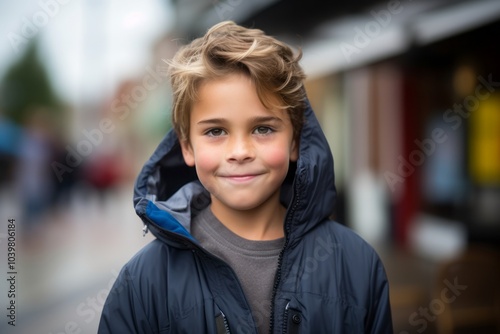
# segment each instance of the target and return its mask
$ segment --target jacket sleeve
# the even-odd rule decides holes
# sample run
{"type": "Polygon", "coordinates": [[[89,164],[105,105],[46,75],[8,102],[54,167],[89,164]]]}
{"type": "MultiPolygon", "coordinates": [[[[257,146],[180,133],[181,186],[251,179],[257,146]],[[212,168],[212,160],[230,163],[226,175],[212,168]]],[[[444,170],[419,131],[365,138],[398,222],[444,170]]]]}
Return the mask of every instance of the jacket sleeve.
{"type": "Polygon", "coordinates": [[[126,265],[121,271],[116,280],[105,302],[101,316],[98,330],[98,334],[119,334],[128,333],[132,334],[139,333],[155,333],[148,320],[143,303],[142,299],[136,288],[138,278],[131,274],[126,265]]]}
{"type": "Polygon", "coordinates": [[[393,334],[393,328],[389,292],[389,285],[385,271],[382,263],[376,254],[374,254],[374,265],[372,270],[371,285],[371,307],[368,315],[366,327],[368,333],[378,334],[382,333],[393,334]]]}

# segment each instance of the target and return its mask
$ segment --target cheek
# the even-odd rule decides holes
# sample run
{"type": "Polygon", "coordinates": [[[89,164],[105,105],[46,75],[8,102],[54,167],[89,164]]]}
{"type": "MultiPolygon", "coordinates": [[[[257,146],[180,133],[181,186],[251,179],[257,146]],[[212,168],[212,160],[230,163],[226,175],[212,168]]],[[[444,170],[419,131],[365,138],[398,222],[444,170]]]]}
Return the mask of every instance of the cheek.
{"type": "Polygon", "coordinates": [[[196,152],[195,153],[195,160],[196,168],[199,174],[200,173],[207,172],[215,170],[217,168],[218,164],[217,154],[212,150],[200,150],[196,152]]]}
{"type": "Polygon", "coordinates": [[[286,147],[269,147],[264,150],[262,157],[265,159],[267,165],[275,169],[279,169],[288,168],[290,156],[289,155],[289,149],[286,147]]]}

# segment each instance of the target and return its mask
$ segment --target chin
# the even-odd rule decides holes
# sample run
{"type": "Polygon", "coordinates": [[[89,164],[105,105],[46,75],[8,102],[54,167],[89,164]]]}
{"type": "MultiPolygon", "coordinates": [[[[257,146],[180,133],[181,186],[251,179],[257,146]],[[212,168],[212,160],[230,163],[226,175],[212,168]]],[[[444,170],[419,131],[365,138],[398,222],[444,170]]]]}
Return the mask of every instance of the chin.
{"type": "Polygon", "coordinates": [[[221,205],[222,206],[231,210],[242,211],[249,211],[257,209],[262,206],[262,204],[266,201],[251,201],[243,199],[233,199],[230,201],[221,201],[219,198],[218,200],[221,205]]]}
{"type": "Polygon", "coordinates": [[[258,208],[261,206],[258,204],[245,204],[237,203],[239,204],[230,205],[226,204],[225,206],[233,210],[240,211],[250,211],[258,208]]]}

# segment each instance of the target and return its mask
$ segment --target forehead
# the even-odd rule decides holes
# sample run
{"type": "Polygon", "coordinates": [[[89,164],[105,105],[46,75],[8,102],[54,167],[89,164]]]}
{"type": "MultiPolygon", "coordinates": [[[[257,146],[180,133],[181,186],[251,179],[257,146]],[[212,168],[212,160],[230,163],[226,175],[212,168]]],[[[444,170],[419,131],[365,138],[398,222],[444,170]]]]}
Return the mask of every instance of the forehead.
{"type": "Polygon", "coordinates": [[[249,76],[239,73],[235,73],[220,77],[204,79],[198,84],[197,91],[197,99],[195,103],[201,102],[215,94],[240,93],[244,91],[249,94],[257,95],[257,91],[254,82],[249,76]]]}
{"type": "Polygon", "coordinates": [[[207,80],[203,82],[198,86],[197,99],[193,103],[191,110],[191,115],[195,117],[201,113],[232,113],[244,115],[245,114],[271,114],[277,117],[284,118],[288,118],[288,114],[284,108],[280,108],[279,98],[270,93],[259,93],[254,82],[249,76],[238,73],[214,79],[207,80]]]}

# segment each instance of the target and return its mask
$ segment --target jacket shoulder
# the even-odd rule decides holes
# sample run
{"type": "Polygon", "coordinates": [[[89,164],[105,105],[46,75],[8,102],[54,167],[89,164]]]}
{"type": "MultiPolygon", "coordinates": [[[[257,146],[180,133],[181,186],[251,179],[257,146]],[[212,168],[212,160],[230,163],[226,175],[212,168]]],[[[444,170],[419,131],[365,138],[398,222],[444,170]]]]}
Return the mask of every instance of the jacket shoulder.
{"type": "Polygon", "coordinates": [[[318,226],[318,231],[316,231],[316,235],[321,235],[330,236],[336,244],[337,248],[342,250],[353,256],[367,257],[373,257],[377,259],[380,258],[372,245],[371,245],[357,233],[352,229],[333,220],[329,220],[318,226]]]}
{"type": "Polygon", "coordinates": [[[105,302],[101,316],[98,333],[100,334],[115,333],[158,333],[157,329],[168,328],[168,324],[167,320],[158,318],[155,311],[158,307],[152,300],[149,292],[149,287],[155,280],[153,265],[161,256],[161,243],[155,240],[145,246],[130,259],[122,268],[105,302]]]}
{"type": "Polygon", "coordinates": [[[155,268],[157,270],[159,266],[163,265],[167,265],[167,255],[169,251],[169,247],[159,240],[155,239],[148,243],[142,248],[124,265],[124,269],[131,273],[134,272],[140,273],[143,275],[149,272],[155,268]]]}

